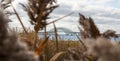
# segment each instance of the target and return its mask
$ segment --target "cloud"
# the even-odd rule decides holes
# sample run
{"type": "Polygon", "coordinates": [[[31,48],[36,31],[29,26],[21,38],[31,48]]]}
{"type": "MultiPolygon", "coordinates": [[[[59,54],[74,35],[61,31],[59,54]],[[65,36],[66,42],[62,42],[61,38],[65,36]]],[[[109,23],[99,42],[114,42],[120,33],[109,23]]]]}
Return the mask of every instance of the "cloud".
{"type": "MultiPolygon", "coordinates": [[[[118,1],[117,0],[115,1],[114,0],[80,0],[79,2],[78,0],[71,0],[71,1],[68,1],[68,0],[61,0],[59,1],[59,4],[61,4],[63,6],[59,8],[59,10],[53,13],[53,14],[56,14],[56,15],[61,15],[61,13],[62,11],[64,12],[62,13],[64,15],[65,12],[63,11],[64,10],[64,8],[67,8],[66,12],[71,12],[74,11],[75,13],[79,13],[79,12],[85,15],[85,16],[89,16],[93,18],[95,22],[98,26],[100,28],[100,30],[106,30],[108,27],[114,30],[116,30],[118,33],[120,33],[119,31],[119,27],[118,27],[120,22],[120,17],[119,16],[120,16],[120,8],[117,7],[117,6],[114,6],[114,4],[116,5],[119,4],[120,2],[118,3],[118,1]],[[111,4],[113,1],[116,2],[116,3],[112,4],[113,6],[111,6],[111,4]],[[62,11],[60,9],[62,9],[62,11]],[[101,27],[100,25],[102,25],[101,27]],[[69,10],[69,9],[71,9],[69,10]],[[106,25],[108,25],[106,26],[106,25]],[[89,1],[89,2],[88,2],[89,1]],[[117,3],[117,4],[116,4],[117,3]],[[59,10],[60,10],[60,11],[59,10]],[[61,11],[61,12],[60,12],[61,11]],[[56,13],[57,13],[57,14],[56,13]],[[117,27],[117,28],[116,27],[117,27]],[[106,29],[105,29],[106,28],[106,29]],[[116,29],[117,29],[117,30],[116,29]]],[[[78,15],[73,15],[73,16],[71,16],[72,19],[74,17],[74,18],[78,18],[78,15]]],[[[71,22],[71,23],[73,23],[73,20],[72,20],[70,18],[65,20],[69,20],[69,23],[71,22]]],[[[75,24],[76,22],[74,22],[75,24]]],[[[75,20],[77,20],[75,19],[75,20]]]]}
{"type": "Polygon", "coordinates": [[[101,32],[101,33],[106,32],[104,31],[111,29],[109,30],[113,30],[117,32],[116,33],[120,34],[119,30],[120,30],[119,26],[120,28],[120,25],[114,25],[102,24],[97,24],[97,26],[101,32]]]}
{"type": "MultiPolygon", "coordinates": [[[[119,0],[58,0],[58,4],[60,5],[57,9],[56,8],[50,16],[52,18],[48,20],[50,20],[49,22],[55,19],[60,18],[60,17],[72,12],[74,12],[74,14],[61,20],[56,23],[57,26],[70,28],[75,30],[76,31],[78,23],[77,23],[79,18],[78,14],[79,12],[83,14],[88,17],[90,16],[91,17],[95,20],[94,21],[97,25],[101,31],[105,31],[106,29],[110,28],[117,31],[119,34],[120,32],[120,27],[119,29],[120,23],[119,25],[120,21],[120,10],[119,6],[120,2],[119,0]]],[[[31,25],[29,24],[28,23],[29,19],[28,19],[26,13],[22,10],[24,9],[19,8],[20,6],[16,3],[14,3],[17,10],[17,11],[24,20],[24,17],[26,21],[27,20],[25,23],[27,25],[31,25]]],[[[20,2],[24,3],[28,2],[25,0],[21,1],[17,0],[16,2],[20,2]]],[[[51,27],[52,27],[52,25],[48,26],[51,27]]]]}

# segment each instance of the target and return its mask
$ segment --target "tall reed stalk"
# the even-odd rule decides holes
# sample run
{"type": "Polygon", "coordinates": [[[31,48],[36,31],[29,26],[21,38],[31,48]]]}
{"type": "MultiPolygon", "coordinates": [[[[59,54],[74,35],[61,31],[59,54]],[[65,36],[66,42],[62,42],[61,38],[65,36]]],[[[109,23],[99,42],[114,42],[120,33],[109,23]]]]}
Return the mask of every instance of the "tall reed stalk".
{"type": "Polygon", "coordinates": [[[58,44],[59,46],[58,42],[58,38],[57,29],[55,23],[53,23],[54,27],[54,31],[56,44],[56,52],[60,51],[59,50],[58,44]]]}
{"type": "Polygon", "coordinates": [[[11,5],[13,9],[13,10],[15,13],[23,29],[26,34],[28,34],[28,33],[21,19],[19,15],[15,9],[11,1],[11,5]]]}

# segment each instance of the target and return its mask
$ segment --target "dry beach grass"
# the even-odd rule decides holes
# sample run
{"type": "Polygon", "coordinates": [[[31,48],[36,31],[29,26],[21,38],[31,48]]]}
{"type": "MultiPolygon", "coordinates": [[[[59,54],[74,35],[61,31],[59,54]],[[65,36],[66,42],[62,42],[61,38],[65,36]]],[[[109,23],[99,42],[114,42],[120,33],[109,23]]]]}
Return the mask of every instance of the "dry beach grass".
{"type": "MultiPolygon", "coordinates": [[[[115,31],[109,30],[103,33],[101,33],[95,24],[92,18],[87,18],[82,14],[78,14],[80,15],[79,22],[81,27],[80,30],[81,36],[78,36],[79,41],[75,41],[69,40],[68,41],[60,40],[58,39],[57,28],[55,22],[67,16],[72,15],[70,14],[69,14],[58,19],[52,22],[48,23],[45,21],[50,17],[48,17],[51,12],[56,8],[58,7],[58,5],[54,5],[52,4],[57,2],[54,0],[28,0],[30,4],[26,5],[20,3],[24,8],[26,12],[27,12],[32,24],[34,25],[34,30],[36,31],[31,31],[27,30],[22,22],[21,23],[22,27],[23,25],[23,32],[16,31],[18,30],[16,29],[10,30],[8,26],[8,22],[10,21],[6,15],[3,10],[0,9],[0,61],[120,61],[120,46],[119,42],[110,40],[110,37],[117,37],[117,34],[116,36],[115,31]],[[55,40],[50,40],[48,36],[47,37],[46,26],[50,24],[54,24],[54,26],[55,40]],[[44,38],[38,38],[38,31],[42,31],[40,30],[44,30],[45,33],[44,38]],[[39,5],[34,5],[35,3],[39,5]],[[50,5],[48,8],[47,6],[50,4],[50,5]],[[36,15],[37,15],[37,17],[33,17],[36,15]]],[[[16,11],[16,9],[14,9],[14,4],[12,8],[13,8],[15,13],[20,21],[21,21],[19,14],[16,11]]]]}

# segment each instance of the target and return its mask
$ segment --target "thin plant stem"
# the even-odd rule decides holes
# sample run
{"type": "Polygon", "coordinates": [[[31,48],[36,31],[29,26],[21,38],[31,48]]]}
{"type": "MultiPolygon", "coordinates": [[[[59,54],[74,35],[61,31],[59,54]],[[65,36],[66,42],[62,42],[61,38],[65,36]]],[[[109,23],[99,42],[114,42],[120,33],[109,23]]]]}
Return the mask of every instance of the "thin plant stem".
{"type": "Polygon", "coordinates": [[[11,1],[11,5],[13,9],[13,10],[15,13],[22,27],[26,34],[28,34],[28,33],[21,19],[19,15],[15,9],[11,1]]]}

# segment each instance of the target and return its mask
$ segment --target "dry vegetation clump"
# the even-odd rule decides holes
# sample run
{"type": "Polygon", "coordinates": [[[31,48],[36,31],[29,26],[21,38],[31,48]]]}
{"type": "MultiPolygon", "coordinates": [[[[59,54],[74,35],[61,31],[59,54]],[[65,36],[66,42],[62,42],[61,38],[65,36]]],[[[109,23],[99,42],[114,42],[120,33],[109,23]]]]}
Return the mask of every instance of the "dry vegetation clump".
{"type": "Polygon", "coordinates": [[[100,34],[100,33],[96,26],[91,18],[86,18],[84,15],[80,14],[80,25],[82,25],[83,29],[81,29],[82,33],[81,31],[81,40],[80,40],[83,45],[85,46],[86,50],[82,51],[76,51],[76,49],[69,49],[70,53],[71,57],[72,56],[70,60],[76,61],[74,60],[85,61],[120,61],[120,52],[119,54],[120,49],[118,48],[120,48],[120,44],[119,43],[115,41],[111,41],[110,38],[111,37],[117,37],[117,34],[116,36],[115,31],[109,30],[108,30],[102,34],[100,34]]]}
{"type": "Polygon", "coordinates": [[[94,21],[93,23],[93,19],[91,17],[87,18],[83,15],[82,14],[78,14],[80,15],[79,22],[83,29],[84,30],[81,29],[83,39],[84,38],[96,38],[100,36],[100,32],[97,27],[96,28],[94,21]]]}
{"type": "Polygon", "coordinates": [[[95,60],[96,58],[96,61],[120,61],[120,44],[119,43],[114,41],[115,42],[113,42],[106,38],[100,37],[101,38],[93,39],[87,39],[85,40],[85,44],[88,49],[86,53],[87,54],[91,56],[92,58],[93,56],[95,60]]]}
{"type": "Polygon", "coordinates": [[[120,46],[119,42],[113,41],[111,41],[110,37],[118,37],[115,33],[115,31],[111,30],[107,30],[107,31],[101,34],[97,27],[94,23],[92,19],[93,18],[88,17],[90,18],[86,18],[84,15],[80,14],[80,17],[79,22],[82,27],[82,29],[80,29],[81,33],[81,37],[80,38],[78,37],[81,44],[79,49],[71,48],[68,49],[68,55],[66,55],[70,58],[64,59],[64,61],[120,61],[120,52],[119,54],[120,48],[119,50],[120,46]],[[84,48],[83,50],[79,50],[80,48],[84,48]]]}
{"type": "Polygon", "coordinates": [[[35,25],[34,28],[37,33],[38,31],[43,29],[47,24],[46,20],[50,18],[51,17],[48,17],[51,12],[56,8],[59,6],[54,4],[57,2],[55,1],[57,0],[28,0],[28,5],[22,4],[20,2],[21,5],[27,13],[31,21],[30,20],[31,24],[35,25]]]}
{"type": "Polygon", "coordinates": [[[84,43],[86,48],[88,49],[86,50],[80,50],[80,49],[82,45],[81,44],[80,48],[69,48],[67,54],[66,53],[67,58],[64,58],[64,61],[119,61],[120,59],[120,51],[119,53],[120,49],[118,48],[120,48],[120,44],[119,43],[115,41],[111,41],[111,40],[104,37],[98,37],[97,39],[89,38],[84,39],[83,43],[84,43]]]}
{"type": "Polygon", "coordinates": [[[8,29],[7,22],[8,24],[8,20],[6,16],[5,18],[5,14],[4,16],[3,11],[0,11],[0,30],[1,28],[0,33],[0,61],[38,61],[37,56],[35,56],[33,52],[30,51],[26,48],[24,43],[20,43],[22,42],[18,40],[17,35],[13,33],[9,33],[7,29],[8,29]]]}
{"type": "Polygon", "coordinates": [[[116,34],[116,32],[112,30],[108,30],[101,34],[99,30],[95,24],[92,18],[91,17],[87,18],[82,14],[79,14],[80,18],[79,19],[79,23],[82,27],[82,29],[80,29],[81,35],[82,40],[83,39],[88,38],[97,38],[102,36],[103,37],[107,38],[114,37],[118,37],[116,34]]]}
{"type": "MultiPolygon", "coordinates": [[[[58,50],[56,50],[56,41],[55,40],[49,40],[47,42],[48,45],[47,45],[47,50],[48,52],[47,52],[48,58],[47,59],[50,60],[55,54],[59,52],[63,52],[63,51],[66,52],[68,50],[68,48],[76,48],[76,49],[79,49],[78,45],[79,46],[79,44],[78,41],[75,42],[74,41],[64,41],[64,40],[58,40],[58,50]]],[[[23,34],[20,34],[21,41],[26,42],[28,44],[28,47],[30,50],[37,51],[33,47],[34,46],[34,42],[32,42],[33,39],[32,38],[34,37],[30,37],[33,36],[33,33],[29,33],[29,35],[27,35],[24,33],[23,34]],[[32,35],[30,36],[30,35],[32,35]],[[32,40],[31,39],[32,39],[32,40]]],[[[44,49],[41,54],[39,55],[40,56],[40,60],[45,61],[44,57],[45,58],[45,56],[46,55],[45,52],[46,52],[46,50],[44,46],[44,49]]],[[[38,48],[41,43],[44,42],[44,38],[41,39],[41,38],[40,39],[37,39],[39,43],[38,42],[36,48],[38,48]]],[[[61,59],[57,59],[57,60],[63,60],[63,59],[68,58],[68,55],[69,53],[66,53],[66,54],[62,55],[61,59]]]]}

